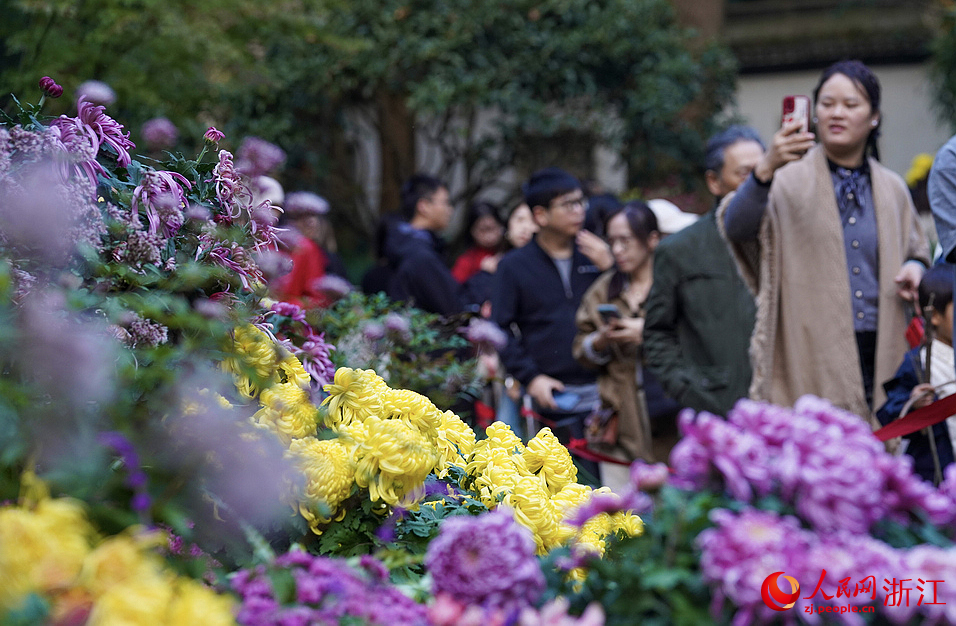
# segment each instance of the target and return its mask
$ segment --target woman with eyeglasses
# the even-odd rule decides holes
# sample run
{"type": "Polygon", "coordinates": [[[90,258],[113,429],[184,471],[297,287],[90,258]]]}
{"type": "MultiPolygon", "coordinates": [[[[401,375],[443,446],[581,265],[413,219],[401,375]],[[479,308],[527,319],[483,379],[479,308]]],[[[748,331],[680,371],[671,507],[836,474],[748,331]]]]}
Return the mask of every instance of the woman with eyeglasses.
{"type": "Polygon", "coordinates": [[[873,72],[860,61],[841,61],[825,69],[813,93],[815,134],[803,129],[800,120],[785,122],[749,178],[718,207],[717,221],[732,248],[741,273],[756,296],[757,316],[750,349],[754,372],[749,397],[791,407],[803,394],[814,394],[872,421],[872,408],[886,401],[882,383],[890,378],[907,348],[904,337],[910,303],[929,260],[928,245],[903,178],[879,163],[877,145],[882,116],[879,83],[873,72]]]}
{"type": "MultiPolygon", "coordinates": [[[[643,371],[642,358],[644,303],[650,290],[653,276],[653,256],[660,239],[655,213],[642,201],[631,201],[607,220],[605,232],[616,266],[602,274],[584,295],[576,317],[578,331],[573,348],[574,355],[582,364],[597,369],[601,410],[593,415],[589,425],[591,446],[600,445],[613,455],[628,461],[640,458],[650,462],[655,460],[655,448],[664,461],[670,444],[652,446],[652,420],[648,409],[646,396],[648,382],[654,385],[653,397],[663,396],[659,386],[643,371]]],[[[671,401],[671,412],[676,412],[676,405],[671,401]]]]}

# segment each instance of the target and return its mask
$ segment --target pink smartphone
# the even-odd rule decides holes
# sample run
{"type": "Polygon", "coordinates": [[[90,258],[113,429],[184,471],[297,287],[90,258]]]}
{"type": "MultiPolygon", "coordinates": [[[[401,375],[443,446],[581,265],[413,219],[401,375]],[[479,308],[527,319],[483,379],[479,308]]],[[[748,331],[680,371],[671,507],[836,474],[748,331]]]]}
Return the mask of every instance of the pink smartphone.
{"type": "Polygon", "coordinates": [[[782,124],[797,120],[802,122],[801,132],[808,132],[810,119],[810,101],[807,96],[797,95],[788,95],[783,98],[782,113],[782,124]]]}

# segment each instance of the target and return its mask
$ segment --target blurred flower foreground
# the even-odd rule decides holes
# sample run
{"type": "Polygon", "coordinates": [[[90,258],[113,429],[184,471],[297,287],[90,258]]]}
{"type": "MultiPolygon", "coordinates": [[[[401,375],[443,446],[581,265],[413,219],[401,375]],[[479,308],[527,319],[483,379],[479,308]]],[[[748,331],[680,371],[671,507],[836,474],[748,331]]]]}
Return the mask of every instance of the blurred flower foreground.
{"type": "MultiPolygon", "coordinates": [[[[44,118],[43,101],[63,94],[53,78],[43,77],[34,104],[22,103],[0,125],[0,612],[0,623],[17,625],[228,624],[583,625],[653,623],[757,623],[781,618],[760,597],[765,577],[779,571],[827,591],[813,602],[875,607],[853,619],[951,623],[956,620],[956,559],[952,550],[956,472],[937,489],[918,480],[905,460],[887,454],[860,420],[811,397],[791,409],[741,402],[727,421],[703,414],[681,416],[682,439],[668,466],[634,463],[628,488],[618,494],[580,484],[572,457],[547,427],[525,442],[501,422],[477,433],[449,407],[478,380],[469,350],[481,350],[474,326],[339,289],[328,308],[307,310],[269,299],[262,268],[277,266],[278,232],[270,202],[253,203],[254,155],[278,155],[278,147],[263,145],[238,166],[222,133],[214,128],[195,140],[197,157],[139,158],[123,125],[106,112],[110,100],[77,93],[75,117],[44,118]],[[882,579],[918,579],[941,580],[935,602],[892,607],[882,579]],[[865,592],[842,597],[835,591],[872,574],[878,582],[865,592]]],[[[821,622],[801,598],[785,619],[821,622]]],[[[175,130],[157,122],[153,144],[162,144],[175,130]]]]}

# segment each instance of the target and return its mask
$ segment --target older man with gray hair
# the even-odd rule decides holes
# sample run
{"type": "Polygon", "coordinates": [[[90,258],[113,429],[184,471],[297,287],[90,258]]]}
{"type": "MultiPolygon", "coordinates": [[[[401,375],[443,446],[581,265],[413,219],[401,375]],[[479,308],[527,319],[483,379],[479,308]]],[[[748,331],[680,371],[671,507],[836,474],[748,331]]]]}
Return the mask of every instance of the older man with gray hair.
{"type": "MultiPolygon", "coordinates": [[[[667,394],[683,406],[724,416],[738,399],[747,395],[752,373],[748,352],[755,316],[755,302],[740,277],[726,244],[717,230],[715,213],[712,209],[693,224],[662,240],[655,253],[653,283],[647,300],[644,333],[644,350],[647,367],[660,381],[667,394]]],[[[733,126],[709,139],[706,149],[705,177],[708,188],[715,197],[715,205],[744,181],[764,153],[764,147],[755,129],[743,126],[733,126]]]]}

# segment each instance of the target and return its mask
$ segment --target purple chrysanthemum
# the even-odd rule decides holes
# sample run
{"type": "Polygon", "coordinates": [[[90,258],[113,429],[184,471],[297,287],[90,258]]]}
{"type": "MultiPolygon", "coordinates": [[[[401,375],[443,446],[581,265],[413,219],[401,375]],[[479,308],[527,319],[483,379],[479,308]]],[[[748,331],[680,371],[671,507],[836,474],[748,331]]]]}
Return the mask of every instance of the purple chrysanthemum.
{"type": "Polygon", "coordinates": [[[109,146],[115,151],[118,163],[124,167],[130,166],[131,160],[128,150],[135,148],[135,144],[129,139],[129,132],[123,134],[124,126],[105,113],[105,107],[93,104],[81,96],[77,102],[78,114],[76,119],[77,124],[93,133],[97,137],[100,148],[104,143],[109,146]]]}
{"type": "Polygon", "coordinates": [[[215,127],[211,125],[204,134],[204,141],[208,142],[212,144],[218,144],[226,135],[215,127]]]}
{"type": "Polygon", "coordinates": [[[374,321],[369,321],[362,326],[362,334],[365,339],[372,342],[380,340],[385,337],[385,328],[381,323],[374,321]]]}
{"type": "Polygon", "coordinates": [[[211,180],[215,182],[218,202],[223,212],[222,218],[230,222],[240,217],[243,211],[248,211],[252,198],[252,193],[241,177],[234,164],[233,155],[225,150],[220,150],[219,155],[219,162],[216,166],[211,180]]]}
{"type": "Polygon", "coordinates": [[[258,137],[250,136],[243,141],[236,155],[236,169],[245,176],[251,179],[267,174],[283,163],[286,158],[285,152],[278,146],[258,137]]]}
{"type": "Polygon", "coordinates": [[[158,117],[149,120],[143,124],[141,131],[142,136],[150,147],[161,149],[174,147],[178,140],[179,134],[177,127],[168,118],[162,117],[158,117]]]}
{"type": "Polygon", "coordinates": [[[352,290],[352,285],[345,279],[339,276],[327,274],[314,281],[312,285],[315,290],[323,294],[332,300],[337,300],[349,294],[352,290]]]}
{"type": "Polygon", "coordinates": [[[182,210],[186,205],[185,198],[185,189],[191,188],[191,183],[178,172],[147,170],[133,193],[132,208],[134,212],[141,207],[145,208],[149,234],[160,234],[168,238],[178,232],[184,222],[182,210]]]}
{"type": "Polygon", "coordinates": [[[649,464],[640,459],[631,464],[630,471],[630,478],[632,486],[637,489],[642,491],[651,492],[656,491],[666,484],[670,476],[670,471],[667,465],[662,463],[649,464]]]}
{"type": "Polygon", "coordinates": [[[395,339],[402,341],[408,341],[411,336],[411,328],[408,318],[398,313],[389,313],[384,318],[383,323],[386,333],[395,339]]]}
{"type": "Polygon", "coordinates": [[[335,348],[324,340],[324,333],[315,334],[310,328],[306,338],[301,347],[294,348],[293,352],[300,360],[305,370],[310,376],[318,388],[331,383],[334,377],[336,368],[331,359],[331,351],[335,348]]]}
{"type": "Polygon", "coordinates": [[[484,349],[494,351],[502,350],[507,344],[507,336],[495,323],[487,320],[477,318],[473,318],[464,330],[466,339],[473,344],[479,349],[484,349]]]}
{"type": "Polygon", "coordinates": [[[77,88],[76,93],[77,100],[84,99],[96,105],[108,106],[116,100],[116,93],[107,83],[96,80],[83,81],[77,88]]]}
{"type": "Polygon", "coordinates": [[[306,322],[305,311],[299,306],[295,304],[286,302],[276,302],[271,306],[270,310],[279,315],[291,318],[294,321],[305,323],[306,322]]]}
{"type": "Polygon", "coordinates": [[[266,568],[262,566],[249,570],[241,570],[232,578],[232,588],[240,597],[242,603],[236,621],[246,626],[276,626],[324,624],[338,624],[346,618],[372,626],[399,624],[410,626],[425,626],[428,622],[425,607],[419,605],[388,583],[387,572],[381,564],[370,557],[365,557],[360,563],[361,569],[353,569],[340,560],[316,556],[298,551],[292,551],[277,558],[273,568],[290,572],[295,585],[293,603],[284,606],[276,597],[266,568]]]}
{"type": "Polygon", "coordinates": [[[864,420],[813,396],[803,396],[789,409],[743,400],[731,411],[726,422],[704,413],[695,417],[687,411],[678,420],[684,437],[672,451],[671,464],[675,471],[674,483],[681,487],[706,488],[719,473],[728,491],[738,500],[748,501],[752,493],[763,494],[773,492],[795,507],[801,518],[818,530],[866,533],[875,522],[888,517],[904,522],[921,510],[937,523],[946,523],[956,518],[956,504],[948,491],[937,491],[914,475],[911,461],[889,455],[864,420]]]}
{"type": "Polygon", "coordinates": [[[545,587],[545,581],[535,553],[536,547],[530,531],[517,524],[507,508],[500,506],[497,510],[475,517],[453,517],[444,521],[438,536],[428,547],[425,564],[432,577],[434,594],[446,593],[454,599],[464,603],[509,610],[531,605],[539,598],[545,587]]]}

